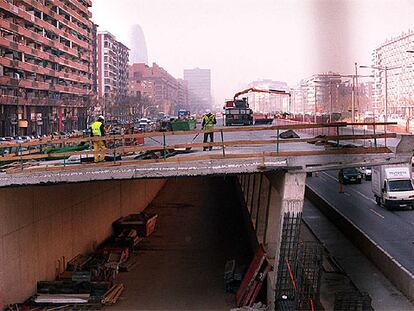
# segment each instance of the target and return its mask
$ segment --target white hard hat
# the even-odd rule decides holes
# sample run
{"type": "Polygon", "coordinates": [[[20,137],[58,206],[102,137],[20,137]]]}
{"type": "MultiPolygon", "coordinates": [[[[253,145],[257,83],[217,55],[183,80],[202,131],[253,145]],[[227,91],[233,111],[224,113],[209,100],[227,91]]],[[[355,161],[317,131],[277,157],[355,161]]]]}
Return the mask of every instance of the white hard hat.
{"type": "Polygon", "coordinates": [[[204,111],[208,114],[212,112],[211,111],[210,109],[206,109],[206,111],[204,111]]]}
{"type": "Polygon", "coordinates": [[[101,116],[98,116],[98,120],[100,120],[104,121],[105,119],[103,115],[99,115],[101,116]]]}

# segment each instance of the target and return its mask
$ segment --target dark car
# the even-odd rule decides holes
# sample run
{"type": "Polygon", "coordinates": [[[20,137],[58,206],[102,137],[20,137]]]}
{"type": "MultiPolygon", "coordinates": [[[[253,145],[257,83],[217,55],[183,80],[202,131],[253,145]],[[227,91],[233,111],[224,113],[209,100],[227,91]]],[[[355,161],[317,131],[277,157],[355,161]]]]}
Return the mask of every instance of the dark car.
{"type": "Polygon", "coordinates": [[[344,168],[339,171],[338,176],[339,182],[343,184],[348,183],[361,183],[362,178],[362,174],[361,173],[358,169],[354,168],[344,168]]]}

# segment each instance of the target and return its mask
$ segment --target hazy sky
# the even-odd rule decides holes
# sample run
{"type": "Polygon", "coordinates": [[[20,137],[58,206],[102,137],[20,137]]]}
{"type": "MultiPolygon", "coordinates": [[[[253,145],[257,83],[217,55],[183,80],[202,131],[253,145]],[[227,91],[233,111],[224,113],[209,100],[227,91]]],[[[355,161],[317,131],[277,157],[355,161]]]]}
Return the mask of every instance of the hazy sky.
{"type": "Polygon", "coordinates": [[[293,87],[299,80],[318,72],[335,71],[342,73],[351,73],[354,69],[354,62],[361,64],[370,64],[372,50],[388,38],[395,36],[414,28],[414,0],[408,0],[93,0],[93,20],[100,25],[100,30],[107,30],[116,35],[119,40],[129,45],[128,31],[131,25],[138,23],[143,29],[147,43],[149,63],[156,62],[177,78],[183,77],[183,69],[198,67],[212,69],[212,90],[215,101],[220,104],[251,81],[264,78],[288,82],[293,87]]]}

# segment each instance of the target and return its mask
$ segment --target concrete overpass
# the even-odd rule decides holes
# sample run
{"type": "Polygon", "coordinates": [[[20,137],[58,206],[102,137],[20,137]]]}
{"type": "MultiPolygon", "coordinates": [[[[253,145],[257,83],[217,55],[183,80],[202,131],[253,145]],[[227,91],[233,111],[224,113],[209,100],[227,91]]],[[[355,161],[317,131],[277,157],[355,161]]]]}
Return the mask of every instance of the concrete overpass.
{"type": "MultiPolygon", "coordinates": [[[[306,173],[348,166],[375,165],[407,162],[411,160],[413,138],[409,136],[400,137],[396,146],[387,147],[385,140],[396,137],[390,134],[342,135],[338,130],[334,136],[327,132],[324,137],[317,137],[306,131],[313,126],[296,125],[260,129],[254,128],[244,131],[248,136],[236,142],[235,137],[240,138],[240,130],[228,131],[230,143],[215,143],[220,149],[210,152],[178,155],[174,158],[165,158],[150,160],[137,160],[126,156],[124,160],[101,164],[80,164],[68,165],[60,160],[50,165],[41,164],[27,166],[22,162],[21,168],[7,169],[0,177],[0,250],[0,305],[22,300],[33,293],[36,281],[55,278],[55,264],[61,257],[72,258],[78,254],[90,251],[110,234],[112,222],[118,218],[144,209],[153,199],[169,178],[216,175],[235,176],[244,198],[244,208],[256,237],[256,244],[263,243],[269,259],[273,262],[273,270],[268,277],[268,303],[274,306],[277,289],[277,280],[285,271],[283,258],[293,251],[281,248],[282,241],[287,238],[283,232],[290,223],[285,223],[287,214],[292,219],[300,219],[303,207],[306,173]],[[300,140],[289,140],[291,144],[283,143],[278,134],[293,127],[300,135],[300,140]],[[375,145],[364,143],[366,139],[375,140],[375,145]],[[263,136],[275,136],[272,140],[265,140],[263,136]],[[356,147],[344,146],[353,143],[356,147]],[[316,146],[307,142],[317,142],[316,146]]],[[[188,141],[194,133],[171,137],[175,146],[187,146],[182,137],[188,141]]],[[[198,142],[191,144],[193,149],[206,145],[198,142]]],[[[172,148],[164,143],[162,151],[172,148]]],[[[152,137],[157,140],[166,136],[162,135],[152,137]]],[[[157,146],[132,148],[152,148],[158,150],[157,146]]],[[[22,159],[24,155],[14,155],[22,159]]]]}

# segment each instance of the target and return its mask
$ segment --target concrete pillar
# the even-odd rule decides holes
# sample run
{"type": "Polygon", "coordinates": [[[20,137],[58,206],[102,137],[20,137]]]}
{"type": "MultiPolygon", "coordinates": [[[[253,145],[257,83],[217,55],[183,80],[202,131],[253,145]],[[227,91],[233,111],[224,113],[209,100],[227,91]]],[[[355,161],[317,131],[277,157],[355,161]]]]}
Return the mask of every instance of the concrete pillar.
{"type": "MultiPolygon", "coordinates": [[[[284,222],[284,217],[288,215],[299,221],[301,217],[303,206],[306,174],[296,172],[276,172],[268,175],[271,185],[271,191],[269,197],[269,206],[267,222],[267,226],[265,229],[265,244],[268,258],[274,259],[274,269],[268,276],[268,305],[275,307],[275,296],[279,267],[284,264],[285,258],[289,258],[292,254],[287,254],[285,249],[283,249],[283,240],[288,238],[283,232],[284,222]]],[[[284,241],[287,243],[290,241],[284,241]]]]}

